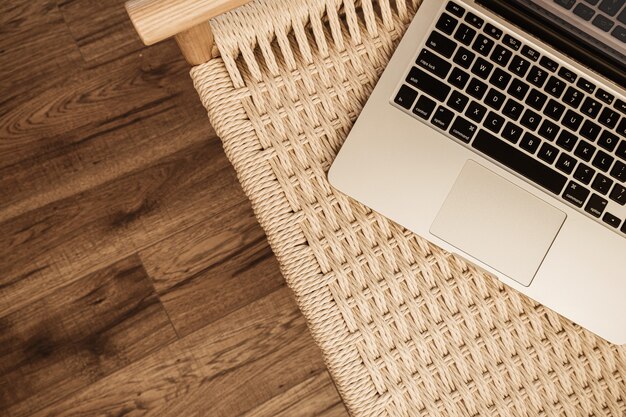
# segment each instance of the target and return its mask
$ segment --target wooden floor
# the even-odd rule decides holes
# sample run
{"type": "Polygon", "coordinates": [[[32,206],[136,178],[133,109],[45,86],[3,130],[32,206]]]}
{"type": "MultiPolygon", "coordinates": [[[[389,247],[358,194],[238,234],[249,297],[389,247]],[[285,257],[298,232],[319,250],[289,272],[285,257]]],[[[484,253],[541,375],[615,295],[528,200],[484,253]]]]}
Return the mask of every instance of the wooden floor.
{"type": "Polygon", "coordinates": [[[122,0],[13,0],[0,2],[0,416],[32,416],[347,416],[345,410],[303,320],[279,272],[278,265],[210,125],[189,78],[188,69],[172,41],[144,48],[126,18],[122,0]]]}

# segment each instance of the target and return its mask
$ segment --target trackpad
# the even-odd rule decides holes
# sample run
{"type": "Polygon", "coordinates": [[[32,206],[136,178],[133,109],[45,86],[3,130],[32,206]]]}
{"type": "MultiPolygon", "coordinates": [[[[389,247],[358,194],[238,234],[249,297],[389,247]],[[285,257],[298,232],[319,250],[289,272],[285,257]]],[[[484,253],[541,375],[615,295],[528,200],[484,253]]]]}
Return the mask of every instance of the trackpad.
{"type": "Polygon", "coordinates": [[[430,231],[434,235],[467,253],[505,275],[525,286],[530,284],[566,217],[566,214],[475,162],[470,160],[464,166],[432,225],[430,231]]]}

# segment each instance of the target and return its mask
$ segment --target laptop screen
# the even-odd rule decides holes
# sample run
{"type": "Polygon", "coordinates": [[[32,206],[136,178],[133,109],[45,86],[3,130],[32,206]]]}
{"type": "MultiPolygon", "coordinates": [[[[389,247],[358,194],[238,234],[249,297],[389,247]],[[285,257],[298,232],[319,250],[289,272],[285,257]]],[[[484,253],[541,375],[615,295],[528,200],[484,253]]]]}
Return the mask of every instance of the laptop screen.
{"type": "Polygon", "coordinates": [[[626,0],[476,0],[480,3],[493,10],[576,60],[600,73],[623,87],[626,79],[626,0]]]}

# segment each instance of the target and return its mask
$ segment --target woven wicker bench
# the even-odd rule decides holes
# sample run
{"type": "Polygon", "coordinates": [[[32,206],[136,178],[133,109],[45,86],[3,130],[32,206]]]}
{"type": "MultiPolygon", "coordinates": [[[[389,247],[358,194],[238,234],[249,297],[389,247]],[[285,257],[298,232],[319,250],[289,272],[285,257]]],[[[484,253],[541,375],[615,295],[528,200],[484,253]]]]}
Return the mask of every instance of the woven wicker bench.
{"type": "Polygon", "coordinates": [[[420,2],[407,0],[258,0],[250,4],[244,0],[132,0],[126,7],[141,37],[149,44],[174,35],[190,64],[195,86],[271,245],[349,411],[355,416],[600,416],[626,416],[626,347],[614,346],[507,287],[491,277],[332,189],[325,178],[328,168],[420,2]]]}

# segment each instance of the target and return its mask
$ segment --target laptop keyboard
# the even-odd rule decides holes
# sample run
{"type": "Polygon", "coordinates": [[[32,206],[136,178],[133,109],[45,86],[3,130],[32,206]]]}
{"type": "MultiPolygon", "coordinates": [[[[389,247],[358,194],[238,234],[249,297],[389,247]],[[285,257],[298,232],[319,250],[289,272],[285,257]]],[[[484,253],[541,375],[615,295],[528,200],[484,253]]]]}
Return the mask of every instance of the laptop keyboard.
{"type": "Polygon", "coordinates": [[[626,0],[586,0],[582,1],[570,0],[553,0],[555,4],[571,12],[580,19],[590,22],[601,31],[609,33],[618,40],[626,43],[626,0]]]}
{"type": "Polygon", "coordinates": [[[541,53],[530,44],[497,23],[450,0],[439,16],[404,81],[392,98],[397,107],[444,132],[449,137],[506,167],[511,171],[564,201],[596,221],[622,235],[626,235],[626,104],[624,97],[599,86],[573,69],[561,64],[557,58],[541,53]]]}

